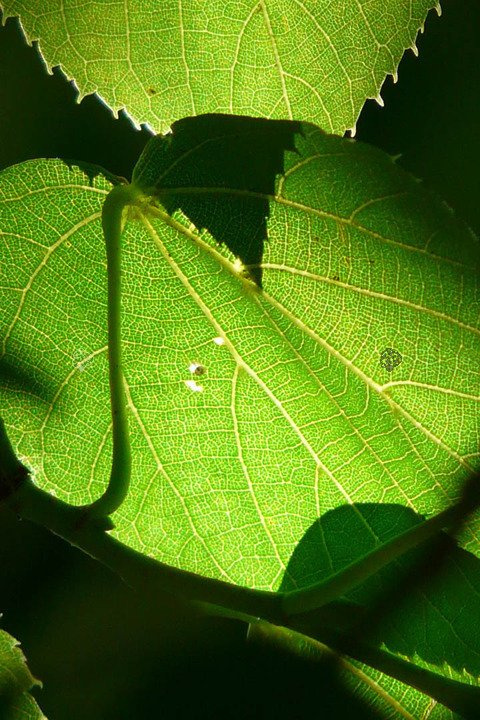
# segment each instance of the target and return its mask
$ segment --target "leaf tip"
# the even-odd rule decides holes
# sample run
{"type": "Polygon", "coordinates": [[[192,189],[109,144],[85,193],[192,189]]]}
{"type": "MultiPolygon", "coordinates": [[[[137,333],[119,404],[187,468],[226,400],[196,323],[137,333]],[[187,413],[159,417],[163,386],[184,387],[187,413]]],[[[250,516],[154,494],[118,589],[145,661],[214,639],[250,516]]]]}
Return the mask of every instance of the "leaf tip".
{"type": "Polygon", "coordinates": [[[410,48],[415,56],[416,57],[418,57],[419,53],[418,48],[414,42],[411,46],[410,48]]]}
{"type": "MultiPolygon", "coordinates": [[[[121,116],[125,118],[136,131],[140,131],[142,128],[142,124],[135,119],[128,111],[125,106],[117,109],[116,117],[119,118],[121,116]]],[[[155,134],[153,130],[151,130],[152,134],[155,134]]]]}
{"type": "Polygon", "coordinates": [[[436,10],[438,16],[441,17],[442,13],[442,9],[440,3],[439,1],[435,7],[435,11],[436,10]]]}
{"type": "Polygon", "coordinates": [[[380,93],[374,98],[378,105],[383,108],[384,106],[384,101],[380,93]]]}
{"type": "Polygon", "coordinates": [[[356,125],[355,123],[352,127],[346,130],[346,133],[350,133],[349,134],[347,137],[347,139],[352,139],[355,137],[356,133],[356,125]]]}

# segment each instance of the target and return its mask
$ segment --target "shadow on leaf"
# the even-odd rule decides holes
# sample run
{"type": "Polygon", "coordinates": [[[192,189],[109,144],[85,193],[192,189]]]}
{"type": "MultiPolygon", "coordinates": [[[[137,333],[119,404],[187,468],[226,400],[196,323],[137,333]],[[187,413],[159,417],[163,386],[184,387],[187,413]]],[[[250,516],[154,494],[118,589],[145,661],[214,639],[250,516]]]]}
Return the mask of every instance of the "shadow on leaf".
{"type": "MultiPolygon", "coordinates": [[[[473,675],[480,674],[480,632],[477,619],[480,593],[480,560],[448,538],[446,556],[440,572],[418,578],[408,592],[398,596],[378,622],[373,618],[369,627],[370,641],[384,644],[390,650],[411,658],[416,657],[439,667],[446,663],[457,671],[465,670],[473,675]]],[[[425,519],[408,508],[392,504],[358,504],[353,506],[344,506],[326,513],[309,528],[293,553],[287,568],[281,590],[288,591],[309,586],[337,572],[373,550],[378,544],[375,539],[385,542],[425,519]]],[[[402,587],[402,581],[417,563],[424,560],[429,547],[426,543],[422,548],[407,553],[358,586],[347,595],[347,599],[366,607],[372,606],[383,593],[388,595],[393,587],[402,587]]],[[[352,615],[351,631],[354,631],[358,616],[352,615]]]]}
{"type": "Polygon", "coordinates": [[[267,232],[267,220],[269,213],[269,197],[275,193],[275,178],[284,172],[284,151],[295,151],[295,134],[302,132],[299,122],[269,120],[247,117],[209,114],[181,119],[173,124],[171,134],[155,137],[147,145],[133,173],[133,181],[141,188],[157,196],[170,215],[179,208],[198,229],[207,229],[219,244],[225,244],[233,254],[241,260],[258,286],[262,285],[261,263],[267,232]]]}
{"type": "Polygon", "coordinates": [[[126,179],[115,175],[109,171],[97,165],[83,161],[64,158],[62,160],[71,171],[75,167],[77,167],[87,176],[90,187],[93,187],[94,181],[99,176],[104,178],[111,184],[116,185],[123,182],[126,183],[126,179]]]}
{"type": "Polygon", "coordinates": [[[0,357],[0,386],[7,390],[24,392],[35,396],[49,403],[53,400],[56,390],[55,385],[44,376],[40,380],[38,370],[36,374],[33,369],[24,369],[19,359],[12,356],[6,356],[0,357]]]}

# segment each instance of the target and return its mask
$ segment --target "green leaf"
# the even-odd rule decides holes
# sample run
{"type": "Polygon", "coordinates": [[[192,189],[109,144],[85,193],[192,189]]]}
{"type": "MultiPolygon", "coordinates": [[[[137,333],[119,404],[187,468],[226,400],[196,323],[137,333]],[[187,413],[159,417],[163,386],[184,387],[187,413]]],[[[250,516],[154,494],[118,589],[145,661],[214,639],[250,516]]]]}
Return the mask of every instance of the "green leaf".
{"type": "MultiPolygon", "coordinates": [[[[387,157],[373,148],[328,136],[305,124],[295,138],[296,152],[285,150],[285,172],[269,202],[268,233],[262,260],[264,292],[243,276],[232,254],[206,232],[195,232],[188,217],[177,210],[171,219],[158,211],[126,226],[124,247],[124,349],[135,469],[131,496],[115,517],[118,534],[138,548],[189,569],[266,589],[278,587],[294,548],[317,516],[351,502],[396,502],[423,514],[433,514],[459,495],[459,482],[478,457],[478,304],[474,261],[478,256],[478,241],[387,157]],[[404,361],[389,373],[379,362],[386,345],[401,352],[404,361]]],[[[4,361],[18,369],[18,377],[3,381],[5,422],[15,448],[34,470],[38,482],[76,505],[89,502],[102,492],[110,465],[109,411],[106,362],[106,290],[105,255],[99,222],[101,205],[110,185],[101,175],[89,182],[83,173],[60,162],[35,161],[2,172],[2,316],[4,361]]],[[[164,194],[184,195],[204,208],[206,196],[216,197],[219,217],[224,196],[240,197],[240,209],[230,205],[222,223],[227,228],[246,218],[247,192],[207,189],[201,165],[214,155],[215,142],[195,144],[201,119],[193,119],[191,153],[184,153],[185,133],[179,131],[181,158],[190,171],[186,188],[168,189],[169,175],[165,171],[164,194]]],[[[179,161],[165,158],[173,183],[181,173],[179,161]]],[[[175,133],[165,139],[176,159],[175,133]]],[[[240,142],[235,118],[230,143],[240,142]]],[[[228,148],[223,139],[217,156],[225,158],[228,148]]],[[[260,192],[251,191],[253,204],[265,199],[260,192]]],[[[469,548],[478,551],[473,534],[469,548]]]]}
{"type": "Polygon", "coordinates": [[[41,685],[31,674],[26,664],[25,659],[15,639],[5,631],[0,630],[0,713],[3,720],[47,720],[43,714],[29,692],[33,687],[41,685]]]}
{"type": "MultiPolygon", "coordinates": [[[[130,495],[113,517],[116,537],[136,550],[182,568],[255,588],[303,587],[351,561],[380,540],[406,529],[398,514],[432,515],[458,498],[463,478],[479,462],[478,290],[479,241],[445,207],[378,150],[325,134],[313,126],[214,116],[179,122],[168,137],[152,139],[134,174],[137,183],[156,197],[158,208],[134,209],[124,235],[123,272],[124,359],[134,473],[130,495]],[[231,244],[240,226],[243,242],[233,249],[252,265],[245,268],[236,259],[231,244]],[[401,355],[401,363],[389,365],[381,357],[387,347],[401,355]],[[311,531],[336,518],[331,535],[311,531]]],[[[21,461],[32,468],[37,484],[76,504],[91,502],[103,492],[110,471],[111,447],[106,352],[106,266],[100,223],[101,204],[111,184],[101,175],[91,177],[58,161],[34,161],[1,173],[0,228],[3,234],[1,322],[4,354],[0,367],[2,401],[8,433],[21,461]]],[[[430,658],[415,641],[383,635],[395,652],[407,654],[450,677],[462,676],[465,665],[473,675],[479,647],[471,612],[459,619],[447,616],[430,658]],[[460,626],[459,646],[450,642],[460,626]]],[[[472,605],[477,596],[478,520],[464,532],[463,546],[476,572],[460,586],[472,605]]],[[[397,700],[403,707],[416,702],[402,687],[397,700]]],[[[392,681],[385,679],[385,692],[392,691],[392,681]]]]}
{"type": "Polygon", "coordinates": [[[69,79],[73,79],[81,97],[96,91],[115,112],[125,107],[136,123],[148,123],[158,132],[165,132],[173,121],[185,116],[211,112],[244,114],[274,118],[298,118],[316,123],[328,130],[340,133],[354,126],[365,99],[377,97],[387,74],[394,74],[406,48],[415,48],[415,38],[435,0],[416,0],[402,4],[394,0],[336,0],[261,0],[257,2],[210,0],[201,4],[165,0],[159,13],[156,0],[137,0],[127,3],[106,1],[45,0],[39,13],[37,0],[3,0],[4,17],[19,15],[28,42],[37,40],[48,69],[59,65],[69,79]]]}

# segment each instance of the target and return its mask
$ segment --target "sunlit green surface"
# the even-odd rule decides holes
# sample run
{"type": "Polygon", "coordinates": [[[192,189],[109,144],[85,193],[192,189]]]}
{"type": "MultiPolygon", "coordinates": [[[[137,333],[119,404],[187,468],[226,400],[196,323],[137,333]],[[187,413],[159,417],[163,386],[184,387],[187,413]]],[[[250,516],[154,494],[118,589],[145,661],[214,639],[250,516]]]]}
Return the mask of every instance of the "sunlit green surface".
{"type": "MultiPolygon", "coordinates": [[[[378,151],[305,128],[309,135],[295,137],[298,153],[285,152],[285,177],[277,180],[277,197],[271,204],[263,262],[263,293],[237,273],[233,256],[205,232],[198,234],[178,211],[170,226],[152,216],[127,225],[124,247],[124,351],[134,462],[133,491],[115,518],[120,537],[148,553],[196,571],[263,588],[277,588],[296,544],[315,518],[336,507],[353,502],[399,503],[424,514],[438,511],[459,494],[459,480],[474,463],[478,452],[478,299],[473,261],[479,244],[443,206],[425,197],[420,187],[378,151]],[[390,372],[380,365],[381,352],[393,346],[404,360],[390,372]],[[198,363],[205,373],[191,372],[198,363]]],[[[2,401],[13,443],[34,468],[38,482],[77,505],[98,497],[109,474],[110,426],[106,363],[106,269],[99,217],[108,184],[100,175],[90,184],[85,174],[58,161],[35,161],[2,173],[2,262],[5,266],[2,311],[4,366],[14,368],[2,401]]],[[[472,535],[470,548],[479,550],[472,535]]]]}
{"type": "Polygon", "coordinates": [[[185,116],[211,112],[230,113],[311,121],[332,132],[341,132],[354,126],[365,99],[376,97],[387,74],[394,74],[405,49],[412,46],[429,10],[436,5],[434,0],[369,0],[249,0],[193,2],[165,0],[159,4],[157,0],[101,1],[47,0],[39,6],[38,0],[3,0],[4,16],[18,15],[29,41],[38,40],[41,52],[49,68],[59,65],[69,79],[73,79],[82,96],[96,91],[115,112],[124,107],[137,123],[147,122],[158,132],[164,132],[173,121],[185,116]]]}

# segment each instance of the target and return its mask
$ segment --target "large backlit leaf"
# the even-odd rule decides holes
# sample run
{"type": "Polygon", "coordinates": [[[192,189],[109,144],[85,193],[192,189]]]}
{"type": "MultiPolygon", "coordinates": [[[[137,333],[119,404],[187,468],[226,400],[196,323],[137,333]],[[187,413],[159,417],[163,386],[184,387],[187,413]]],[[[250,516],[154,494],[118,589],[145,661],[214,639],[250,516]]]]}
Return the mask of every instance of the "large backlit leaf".
{"type": "Polygon", "coordinates": [[[2,0],[5,17],[18,15],[29,41],[37,40],[48,68],[59,65],[67,76],[73,79],[82,96],[96,91],[115,112],[124,107],[137,123],[147,122],[158,132],[164,132],[173,121],[185,116],[209,112],[235,113],[276,118],[295,118],[314,122],[335,133],[354,126],[365,99],[377,96],[387,74],[394,74],[405,49],[414,45],[415,38],[435,0],[368,0],[256,0],[184,2],[173,0],[86,1],[68,0],[43,0],[40,10],[38,0],[2,0]]]}
{"type": "MultiPolygon", "coordinates": [[[[124,328],[126,376],[135,458],[133,491],[116,518],[119,533],[134,544],[173,563],[259,587],[277,587],[297,542],[317,517],[344,504],[366,502],[399,503],[423,514],[437,511],[459,495],[459,480],[475,463],[479,446],[478,291],[474,262],[478,260],[478,241],[386,156],[372,148],[326,135],[311,126],[291,126],[290,139],[284,136],[285,122],[271,125],[279,130],[276,148],[264,145],[264,158],[284,147],[285,173],[276,180],[276,196],[233,186],[239,181],[249,184],[249,163],[258,183],[271,181],[257,177],[255,155],[245,163],[244,132],[253,150],[268,121],[221,120],[217,117],[183,122],[165,139],[164,204],[179,205],[226,244],[232,227],[260,242],[267,211],[268,239],[263,246],[263,293],[243,274],[232,254],[205,231],[197,233],[186,215],[176,210],[170,223],[148,216],[127,225],[124,246],[124,328]],[[391,346],[403,359],[393,370],[382,366],[382,352],[391,346]],[[222,157],[228,157],[230,189],[223,186],[222,157]]],[[[101,175],[90,181],[84,173],[61,162],[36,161],[2,172],[2,333],[5,418],[18,452],[29,461],[39,482],[77,505],[95,498],[105,485],[110,461],[110,426],[106,364],[106,261],[99,220],[102,202],[110,186],[101,175]]]]}
{"type": "MultiPolygon", "coordinates": [[[[154,188],[162,206],[148,215],[135,214],[124,235],[124,356],[134,463],[132,487],[127,500],[114,517],[117,538],[140,551],[182,568],[260,588],[301,587],[333,571],[423,516],[437,512],[459,496],[462,478],[479,463],[479,347],[478,240],[382,152],[325,134],[313,126],[215,116],[178,122],[172,135],[152,141],[134,176],[139,183],[154,188]],[[233,252],[251,266],[245,270],[233,252]]],[[[108,477],[111,451],[106,352],[106,263],[100,224],[101,204],[110,186],[106,179],[56,161],[35,161],[6,170],[1,174],[2,318],[1,404],[12,443],[40,485],[77,505],[100,496],[108,477]]],[[[387,628],[380,638],[391,649],[456,678],[479,676],[479,637],[470,610],[478,596],[478,525],[472,524],[465,534],[463,556],[453,557],[458,598],[451,585],[420,601],[434,606],[426,617],[433,641],[422,644],[413,628],[406,636],[387,628]],[[447,591],[452,615],[445,616],[440,596],[447,591]]],[[[383,687],[407,708],[417,707],[417,698],[384,678],[383,687]]]]}
{"type": "Polygon", "coordinates": [[[0,715],[3,720],[47,720],[29,692],[32,687],[39,684],[31,674],[26,664],[24,656],[18,646],[18,642],[4,630],[0,630],[0,715]]]}

